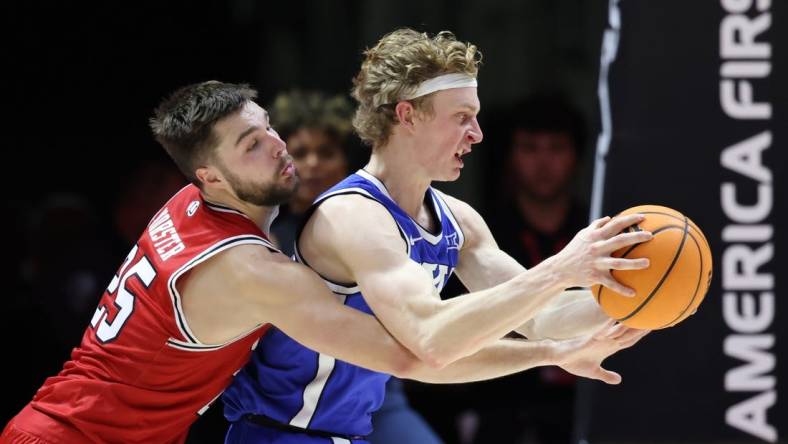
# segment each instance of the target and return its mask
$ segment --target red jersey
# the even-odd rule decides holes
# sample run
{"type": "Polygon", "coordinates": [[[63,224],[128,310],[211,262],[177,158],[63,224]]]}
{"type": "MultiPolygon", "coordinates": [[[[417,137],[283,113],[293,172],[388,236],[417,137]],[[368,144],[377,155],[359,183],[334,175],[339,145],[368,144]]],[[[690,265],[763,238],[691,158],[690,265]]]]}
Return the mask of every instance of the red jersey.
{"type": "Polygon", "coordinates": [[[63,424],[65,429],[56,434],[45,430],[33,430],[22,420],[14,425],[53,442],[87,442],[160,443],[183,442],[190,426],[231,382],[233,376],[248,360],[252,351],[269,326],[262,326],[224,344],[210,345],[201,343],[190,330],[182,309],[182,301],[176,283],[187,278],[190,269],[217,254],[238,245],[255,244],[276,250],[257,226],[239,211],[205,202],[196,187],[190,184],[180,191],[155,215],[107,288],[79,346],[57,376],[48,378],[35,395],[29,407],[63,424]]]}

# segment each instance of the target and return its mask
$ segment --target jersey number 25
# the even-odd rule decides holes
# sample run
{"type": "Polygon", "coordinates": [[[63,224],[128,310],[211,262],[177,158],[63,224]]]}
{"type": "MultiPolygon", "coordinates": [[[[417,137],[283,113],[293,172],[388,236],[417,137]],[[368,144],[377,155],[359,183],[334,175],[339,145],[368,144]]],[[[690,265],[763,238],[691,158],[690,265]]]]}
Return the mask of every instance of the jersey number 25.
{"type": "Polygon", "coordinates": [[[91,325],[95,330],[97,339],[102,343],[107,343],[117,338],[123,326],[128,320],[134,311],[135,295],[126,288],[126,283],[129,278],[136,275],[147,288],[156,276],[155,270],[144,254],[132,267],[128,267],[139,251],[136,244],[126,258],[118,273],[114,276],[107,289],[107,293],[110,297],[115,296],[114,303],[118,310],[114,318],[111,322],[107,320],[108,312],[106,305],[102,304],[97,308],[91,320],[91,325]]]}

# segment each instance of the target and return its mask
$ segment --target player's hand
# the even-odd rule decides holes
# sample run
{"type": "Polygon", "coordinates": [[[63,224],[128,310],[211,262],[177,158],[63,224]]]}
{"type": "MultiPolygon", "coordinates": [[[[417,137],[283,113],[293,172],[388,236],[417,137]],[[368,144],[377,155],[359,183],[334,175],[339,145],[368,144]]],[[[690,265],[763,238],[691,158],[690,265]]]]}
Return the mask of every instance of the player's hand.
{"type": "Polygon", "coordinates": [[[587,287],[597,284],[601,284],[620,294],[627,296],[635,296],[635,291],[623,285],[612,276],[611,270],[632,270],[643,269],[649,267],[649,262],[647,258],[629,259],[611,257],[611,253],[621,248],[647,241],[653,238],[653,234],[647,231],[621,232],[626,228],[642,221],[645,217],[639,213],[611,218],[605,217],[594,221],[587,227],[578,232],[566,247],[552,258],[558,270],[563,274],[566,287],[587,287]]]}
{"type": "Polygon", "coordinates": [[[598,333],[584,337],[556,342],[556,364],[568,372],[578,376],[599,380],[609,384],[619,384],[622,378],[618,373],[604,369],[601,364],[607,357],[618,351],[632,346],[651,331],[649,330],[640,330],[627,327],[622,324],[617,324],[613,321],[609,321],[598,333]]]}

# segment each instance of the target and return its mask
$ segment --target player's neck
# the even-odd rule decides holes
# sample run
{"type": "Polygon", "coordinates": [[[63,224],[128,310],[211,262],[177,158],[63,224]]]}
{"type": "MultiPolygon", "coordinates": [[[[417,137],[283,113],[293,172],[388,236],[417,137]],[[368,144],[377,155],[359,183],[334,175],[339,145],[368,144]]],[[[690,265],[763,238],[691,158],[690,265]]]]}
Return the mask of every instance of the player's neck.
{"type": "Polygon", "coordinates": [[[242,213],[254,222],[266,235],[270,235],[270,227],[273,221],[279,213],[279,206],[258,206],[241,200],[234,196],[224,192],[215,192],[201,191],[204,200],[207,202],[233,209],[242,213]]]}
{"type": "Polygon", "coordinates": [[[391,197],[406,213],[415,218],[418,214],[423,204],[424,196],[431,182],[431,178],[426,175],[420,165],[415,165],[409,158],[409,153],[399,147],[390,145],[373,151],[369,162],[363,169],[376,177],[385,185],[391,197]]]}

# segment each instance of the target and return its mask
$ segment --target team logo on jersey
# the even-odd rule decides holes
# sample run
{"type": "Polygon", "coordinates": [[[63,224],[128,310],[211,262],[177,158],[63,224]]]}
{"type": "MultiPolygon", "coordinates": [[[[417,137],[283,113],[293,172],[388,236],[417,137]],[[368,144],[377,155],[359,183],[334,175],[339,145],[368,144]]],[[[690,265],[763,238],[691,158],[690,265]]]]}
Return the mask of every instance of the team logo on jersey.
{"type": "Polygon", "coordinates": [[[430,273],[433,279],[433,284],[438,291],[441,291],[446,283],[446,277],[453,272],[453,268],[450,268],[448,265],[428,263],[425,262],[421,264],[424,269],[430,273]]]}
{"type": "Polygon", "coordinates": [[[195,214],[200,204],[200,202],[195,200],[190,203],[187,209],[187,216],[191,217],[195,214]]]}
{"type": "Polygon", "coordinates": [[[447,249],[459,249],[458,237],[457,233],[451,233],[445,237],[447,242],[447,249]]]}

